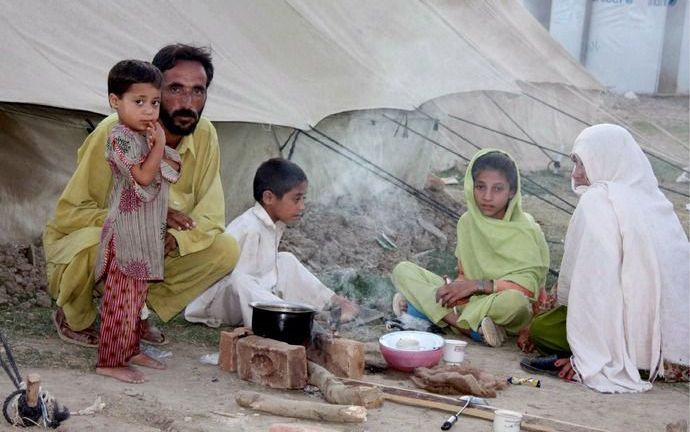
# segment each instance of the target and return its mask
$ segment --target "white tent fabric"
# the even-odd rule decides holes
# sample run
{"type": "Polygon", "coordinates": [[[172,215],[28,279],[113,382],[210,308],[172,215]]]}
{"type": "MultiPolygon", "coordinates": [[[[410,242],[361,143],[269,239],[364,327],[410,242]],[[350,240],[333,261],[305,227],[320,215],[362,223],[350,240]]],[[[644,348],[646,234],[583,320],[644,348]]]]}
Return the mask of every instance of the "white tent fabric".
{"type": "Polygon", "coordinates": [[[371,162],[418,189],[430,171],[455,164],[461,158],[432,144],[428,137],[467,157],[476,149],[415,109],[420,108],[482,146],[501,147],[516,155],[522,169],[544,169],[550,160],[540,150],[452,119],[453,113],[524,139],[526,133],[541,145],[563,151],[584,126],[521,94],[526,91],[590,122],[597,105],[572,97],[586,90],[601,91],[601,85],[573,60],[515,0],[374,0],[163,0],[103,2],[99,0],[29,1],[0,0],[0,54],[0,153],[3,157],[0,178],[0,216],[8,228],[0,232],[0,241],[35,239],[53,210],[54,203],[74,169],[76,149],[87,134],[85,118],[94,122],[107,113],[106,76],[112,65],[124,58],[151,59],[159,47],[176,42],[207,46],[212,50],[215,73],[204,115],[215,122],[221,145],[221,173],[226,199],[226,216],[229,220],[251,205],[251,179],[258,164],[270,156],[289,155],[310,175],[310,200],[328,202],[345,193],[371,196],[388,186],[380,177],[304,135],[299,135],[294,145],[279,150],[295,127],[311,133],[317,128],[371,162]],[[388,118],[403,119],[420,133],[408,132],[388,118]],[[503,114],[487,98],[488,93],[503,106],[503,114]]]}
{"type": "Polygon", "coordinates": [[[0,0],[0,38],[3,42],[1,68],[0,101],[29,103],[108,114],[105,78],[110,67],[123,58],[150,59],[160,46],[181,41],[212,47],[216,73],[206,115],[214,121],[244,121],[306,128],[333,113],[370,108],[393,108],[409,110],[441,95],[478,90],[519,91],[515,81],[564,83],[582,88],[601,88],[546,32],[518,3],[501,1],[397,0],[353,0],[331,1],[303,0],[209,0],[198,2],[169,0],[103,2],[98,0],[26,1],[0,0]]]}

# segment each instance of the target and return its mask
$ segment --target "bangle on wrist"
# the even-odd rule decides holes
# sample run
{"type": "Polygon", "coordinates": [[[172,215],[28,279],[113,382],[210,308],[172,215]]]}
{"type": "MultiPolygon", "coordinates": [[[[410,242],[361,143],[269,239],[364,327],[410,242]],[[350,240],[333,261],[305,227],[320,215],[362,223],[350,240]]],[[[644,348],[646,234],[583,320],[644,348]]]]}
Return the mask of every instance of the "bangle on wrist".
{"type": "Polygon", "coordinates": [[[479,280],[478,283],[478,287],[477,291],[482,293],[483,294],[490,294],[494,292],[494,289],[493,284],[491,280],[479,280]]]}
{"type": "Polygon", "coordinates": [[[485,292],[484,284],[484,280],[480,280],[482,279],[478,280],[477,279],[476,285],[475,294],[484,294],[485,292]]]}

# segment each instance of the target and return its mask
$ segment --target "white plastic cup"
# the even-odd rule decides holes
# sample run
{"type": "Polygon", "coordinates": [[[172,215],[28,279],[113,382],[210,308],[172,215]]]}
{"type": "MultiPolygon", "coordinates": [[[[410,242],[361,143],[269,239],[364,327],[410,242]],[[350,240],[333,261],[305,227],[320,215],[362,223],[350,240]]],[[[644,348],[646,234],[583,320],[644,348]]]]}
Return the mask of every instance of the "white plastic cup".
{"type": "Polygon", "coordinates": [[[496,410],[493,423],[493,432],[519,432],[522,418],[522,414],[518,412],[506,410],[496,410]]]}
{"type": "Polygon", "coordinates": [[[443,354],[443,359],[445,363],[450,364],[457,364],[462,363],[464,359],[465,349],[467,342],[460,340],[449,339],[445,339],[443,354]]]}

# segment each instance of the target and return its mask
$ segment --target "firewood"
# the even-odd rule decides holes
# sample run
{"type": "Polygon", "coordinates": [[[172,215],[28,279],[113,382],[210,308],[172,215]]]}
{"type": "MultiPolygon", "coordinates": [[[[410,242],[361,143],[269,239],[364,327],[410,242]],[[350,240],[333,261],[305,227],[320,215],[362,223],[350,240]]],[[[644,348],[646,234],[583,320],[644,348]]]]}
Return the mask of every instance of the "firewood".
{"type": "Polygon", "coordinates": [[[383,393],[380,389],[375,387],[359,386],[350,387],[345,385],[334,375],[324,368],[313,362],[308,362],[309,384],[313,385],[319,388],[325,399],[329,402],[335,404],[363,406],[367,408],[377,408],[383,406],[383,393]]]}
{"type": "Polygon", "coordinates": [[[352,423],[360,423],[366,421],[367,409],[361,406],[347,405],[335,405],[324,403],[290,400],[261,394],[256,392],[244,391],[239,391],[236,396],[236,401],[239,406],[246,408],[250,408],[271,414],[288,417],[325,421],[352,423]]]}

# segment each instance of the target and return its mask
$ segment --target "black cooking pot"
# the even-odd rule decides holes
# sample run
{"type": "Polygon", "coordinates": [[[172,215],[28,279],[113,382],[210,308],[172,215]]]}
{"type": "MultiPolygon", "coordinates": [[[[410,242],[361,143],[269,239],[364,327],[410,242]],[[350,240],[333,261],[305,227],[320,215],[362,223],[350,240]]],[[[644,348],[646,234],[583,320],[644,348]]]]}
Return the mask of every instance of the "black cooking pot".
{"type": "Polygon", "coordinates": [[[256,335],[282,341],[294,345],[306,345],[309,341],[311,335],[313,323],[313,318],[317,311],[310,307],[305,305],[282,302],[251,302],[250,305],[253,309],[252,322],[252,331],[256,335]]]}

